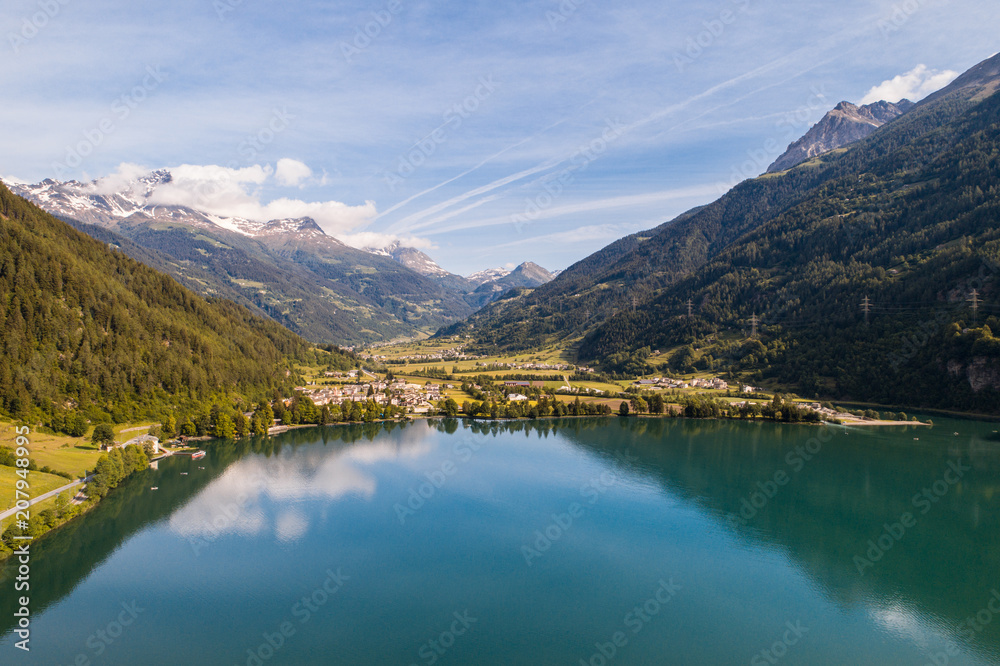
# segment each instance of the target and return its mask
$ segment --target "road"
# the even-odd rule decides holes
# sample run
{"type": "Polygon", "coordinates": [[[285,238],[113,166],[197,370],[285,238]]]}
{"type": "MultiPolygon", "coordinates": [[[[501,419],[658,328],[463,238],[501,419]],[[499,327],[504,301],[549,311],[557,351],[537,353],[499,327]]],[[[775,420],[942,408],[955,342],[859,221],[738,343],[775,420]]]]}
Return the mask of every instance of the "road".
{"type": "MultiPolygon", "coordinates": [[[[33,498],[29,501],[29,506],[55,496],[62,492],[82,484],[91,480],[93,477],[92,475],[84,479],[78,479],[66,485],[43,494],[37,497],[33,498]]],[[[0,521],[14,514],[18,509],[15,507],[0,513],[0,521]]]]}

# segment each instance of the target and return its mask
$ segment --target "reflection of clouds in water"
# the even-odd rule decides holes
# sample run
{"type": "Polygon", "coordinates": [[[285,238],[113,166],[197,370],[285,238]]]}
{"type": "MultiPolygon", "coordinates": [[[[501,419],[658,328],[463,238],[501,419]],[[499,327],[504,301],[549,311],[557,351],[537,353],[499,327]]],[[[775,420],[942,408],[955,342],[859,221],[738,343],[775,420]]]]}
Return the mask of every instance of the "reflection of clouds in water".
{"type": "Polygon", "coordinates": [[[304,535],[308,529],[308,519],[301,511],[284,511],[276,520],[275,525],[275,532],[278,539],[282,541],[294,541],[304,535]]]}
{"type": "Polygon", "coordinates": [[[433,432],[427,428],[408,428],[390,440],[359,443],[337,451],[315,447],[305,447],[294,451],[287,449],[272,458],[256,455],[239,460],[189,502],[174,513],[169,520],[170,529],[179,536],[191,539],[214,539],[223,534],[255,535],[272,529],[281,541],[296,541],[308,531],[308,516],[303,512],[284,507],[273,521],[261,505],[264,496],[275,503],[284,505],[311,500],[333,501],[349,495],[370,499],[376,491],[376,478],[362,467],[382,462],[422,456],[433,449],[427,438],[433,432]]]}
{"type": "Polygon", "coordinates": [[[871,619],[886,632],[900,639],[908,641],[924,649],[930,649],[937,643],[954,642],[956,637],[952,635],[953,627],[945,626],[935,620],[936,618],[924,616],[898,599],[894,599],[868,608],[868,614],[871,619]]]}

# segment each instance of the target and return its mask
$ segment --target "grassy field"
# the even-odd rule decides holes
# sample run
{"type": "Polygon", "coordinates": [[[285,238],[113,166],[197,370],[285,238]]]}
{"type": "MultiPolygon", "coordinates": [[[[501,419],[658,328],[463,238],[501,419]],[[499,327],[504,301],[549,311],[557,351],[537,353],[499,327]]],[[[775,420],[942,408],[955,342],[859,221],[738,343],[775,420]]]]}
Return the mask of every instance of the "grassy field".
{"type": "MultiPolygon", "coordinates": [[[[14,467],[0,466],[0,512],[14,507],[16,502],[15,483],[19,478],[14,467]]],[[[35,497],[71,482],[63,477],[34,471],[30,471],[28,475],[29,491],[30,497],[35,497]]]]}
{"type": "MultiPolygon", "coordinates": [[[[88,437],[75,438],[64,435],[51,435],[33,431],[28,435],[31,458],[40,468],[45,467],[79,476],[96,464],[100,452],[90,441],[88,437]]],[[[15,444],[14,425],[9,422],[2,422],[0,426],[0,446],[13,448],[15,444]]]]}

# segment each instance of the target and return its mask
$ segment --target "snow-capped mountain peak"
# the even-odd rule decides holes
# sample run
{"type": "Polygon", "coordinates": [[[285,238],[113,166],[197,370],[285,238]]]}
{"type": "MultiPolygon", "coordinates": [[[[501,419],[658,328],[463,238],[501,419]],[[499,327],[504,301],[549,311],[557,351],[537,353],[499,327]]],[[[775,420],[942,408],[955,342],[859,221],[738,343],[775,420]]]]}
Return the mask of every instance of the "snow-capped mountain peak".
{"type": "Polygon", "coordinates": [[[173,181],[169,170],[156,170],[129,180],[107,178],[85,183],[74,181],[61,182],[47,179],[35,184],[7,183],[12,192],[33,202],[53,214],[112,229],[125,221],[132,223],[171,222],[206,228],[220,228],[249,237],[273,236],[295,234],[305,237],[327,236],[311,217],[262,221],[236,217],[221,216],[186,206],[165,205],[156,203],[154,195],[158,188],[173,181]]]}

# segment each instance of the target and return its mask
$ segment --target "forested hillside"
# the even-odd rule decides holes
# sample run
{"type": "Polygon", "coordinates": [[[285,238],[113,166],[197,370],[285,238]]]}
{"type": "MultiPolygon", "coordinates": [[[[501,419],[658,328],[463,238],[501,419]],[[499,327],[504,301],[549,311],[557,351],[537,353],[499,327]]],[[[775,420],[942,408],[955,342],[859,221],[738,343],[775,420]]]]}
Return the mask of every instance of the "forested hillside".
{"type": "Polygon", "coordinates": [[[30,422],[64,422],[71,413],[85,413],[89,418],[122,421],[157,415],[167,406],[198,401],[226,393],[251,399],[292,388],[297,378],[291,367],[294,361],[327,362],[347,368],[354,359],[339,352],[322,352],[276,323],[223,299],[208,301],[152,269],[74,229],[13,194],[0,183],[0,322],[3,332],[0,360],[0,412],[30,422]]]}

